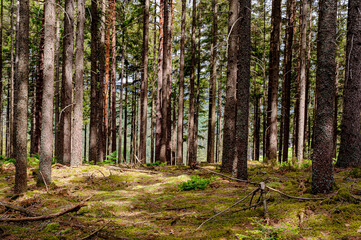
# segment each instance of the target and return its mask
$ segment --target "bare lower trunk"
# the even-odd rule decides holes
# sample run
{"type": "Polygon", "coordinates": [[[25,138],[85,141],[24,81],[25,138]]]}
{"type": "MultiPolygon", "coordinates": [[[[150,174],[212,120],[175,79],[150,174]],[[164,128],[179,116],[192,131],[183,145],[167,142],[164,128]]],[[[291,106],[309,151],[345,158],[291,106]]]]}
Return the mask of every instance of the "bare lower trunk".
{"type": "MultiPolygon", "coordinates": [[[[116,1],[112,0],[112,86],[111,90],[112,102],[112,108],[111,127],[112,125],[111,134],[112,138],[111,143],[112,143],[111,152],[115,152],[117,149],[117,145],[116,124],[116,74],[116,68],[117,64],[116,57],[116,18],[115,7],[116,1]]],[[[119,152],[121,152],[121,141],[119,145],[120,147],[119,152]]],[[[121,133],[120,131],[120,135],[121,137],[121,133]]]]}
{"type": "Polygon", "coordinates": [[[73,123],[72,146],[72,151],[71,166],[78,166],[82,164],[82,141],[83,119],[83,84],[84,62],[84,35],[85,13],[85,0],[78,0],[77,13],[77,22],[76,45],[75,68],[75,80],[74,103],[74,119],[73,123]]]}
{"type": "Polygon", "coordinates": [[[27,189],[27,125],[28,91],[29,65],[29,0],[22,0],[19,4],[19,23],[19,28],[17,33],[18,45],[17,57],[18,61],[17,72],[15,84],[14,101],[16,104],[14,107],[14,150],[14,156],[16,160],[15,165],[16,169],[15,176],[15,183],[14,192],[17,194],[25,192],[27,189]]]}
{"type": "Polygon", "coordinates": [[[48,140],[53,138],[53,109],[54,87],[54,55],[55,51],[54,47],[55,35],[56,9],[55,0],[49,0],[45,2],[44,9],[44,16],[45,20],[44,29],[44,84],[42,102],[42,109],[44,109],[42,117],[42,123],[41,140],[40,151],[39,166],[38,183],[46,184],[50,184],[51,180],[51,164],[53,153],[53,141],[48,140]]]}
{"type": "Polygon", "coordinates": [[[312,169],[312,189],[313,193],[327,193],[331,191],[334,185],[332,158],[333,146],[334,90],[335,82],[336,34],[337,4],[337,0],[320,0],[319,5],[319,18],[317,46],[317,60],[316,89],[316,95],[318,108],[315,113],[315,119],[314,132],[315,138],[312,169]]]}

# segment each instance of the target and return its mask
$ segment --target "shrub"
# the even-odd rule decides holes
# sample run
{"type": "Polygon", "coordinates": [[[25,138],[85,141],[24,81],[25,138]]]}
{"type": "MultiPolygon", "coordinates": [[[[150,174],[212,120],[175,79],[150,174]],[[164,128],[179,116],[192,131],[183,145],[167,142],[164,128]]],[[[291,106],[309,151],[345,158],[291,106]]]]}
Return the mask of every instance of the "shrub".
{"type": "Polygon", "coordinates": [[[184,182],[179,185],[179,189],[182,191],[185,191],[201,189],[202,190],[206,188],[211,181],[213,179],[206,179],[201,177],[197,175],[193,176],[191,176],[191,180],[184,182]]]}

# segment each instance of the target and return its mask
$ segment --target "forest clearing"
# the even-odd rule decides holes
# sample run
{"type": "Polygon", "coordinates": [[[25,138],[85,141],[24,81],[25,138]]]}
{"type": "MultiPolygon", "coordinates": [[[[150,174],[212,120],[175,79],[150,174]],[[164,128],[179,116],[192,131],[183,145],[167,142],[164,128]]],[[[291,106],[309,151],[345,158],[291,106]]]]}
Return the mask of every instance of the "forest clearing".
{"type": "MultiPolygon", "coordinates": [[[[287,198],[275,192],[269,191],[265,194],[268,212],[265,218],[263,204],[251,209],[241,210],[249,206],[250,199],[237,205],[206,223],[197,230],[202,223],[214,215],[226,209],[257,188],[249,184],[236,182],[201,169],[192,170],[186,167],[168,166],[149,166],[133,168],[129,166],[87,165],[77,168],[72,168],[57,164],[53,165],[53,181],[48,190],[36,186],[36,165],[29,166],[29,172],[34,173],[29,181],[29,191],[15,200],[11,200],[14,181],[14,164],[1,165],[0,188],[0,202],[9,202],[14,205],[21,206],[30,211],[41,215],[57,213],[86,199],[85,206],[72,213],[65,214],[59,217],[40,221],[27,221],[11,223],[0,222],[0,238],[5,240],[16,239],[149,239],[360,239],[361,225],[360,205],[361,199],[361,171],[337,170],[335,176],[337,188],[333,194],[321,194],[316,196],[311,194],[311,175],[307,164],[300,170],[287,166],[276,167],[264,166],[255,162],[249,162],[249,180],[255,182],[265,181],[266,185],[291,195],[307,198],[324,198],[324,200],[308,201],[287,198]],[[199,176],[204,179],[211,179],[206,189],[182,191],[179,184],[189,181],[192,176],[199,176]]],[[[0,205],[1,219],[26,217],[25,214],[0,205]]],[[[217,171],[218,165],[207,165],[203,168],[217,171]]],[[[257,203],[258,193],[254,198],[252,205],[257,203]]]]}

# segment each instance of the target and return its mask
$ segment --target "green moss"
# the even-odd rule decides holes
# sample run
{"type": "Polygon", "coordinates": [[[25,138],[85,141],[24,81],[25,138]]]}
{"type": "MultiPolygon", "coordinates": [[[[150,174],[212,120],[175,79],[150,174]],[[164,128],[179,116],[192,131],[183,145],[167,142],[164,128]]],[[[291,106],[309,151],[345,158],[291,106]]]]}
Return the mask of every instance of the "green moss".
{"type": "Polygon", "coordinates": [[[60,235],[65,235],[71,232],[72,229],[71,228],[67,228],[65,229],[61,231],[60,230],[60,235]]]}
{"type": "Polygon", "coordinates": [[[343,187],[338,190],[337,194],[332,197],[329,200],[325,201],[329,204],[334,204],[338,202],[359,203],[358,202],[358,201],[352,197],[350,191],[346,188],[343,187]]]}
{"type": "Polygon", "coordinates": [[[54,233],[58,231],[60,227],[60,224],[57,222],[53,222],[55,223],[49,223],[44,229],[45,232],[50,232],[54,233]]]}

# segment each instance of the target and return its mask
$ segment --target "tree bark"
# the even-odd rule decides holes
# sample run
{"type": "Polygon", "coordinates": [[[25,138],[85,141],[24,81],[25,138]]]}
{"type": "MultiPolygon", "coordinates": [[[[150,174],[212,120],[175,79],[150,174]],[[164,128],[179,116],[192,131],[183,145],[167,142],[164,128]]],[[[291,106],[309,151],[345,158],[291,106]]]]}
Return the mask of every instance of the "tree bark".
{"type": "Polygon", "coordinates": [[[112,0],[108,0],[108,5],[104,2],[106,10],[102,13],[108,15],[103,17],[107,20],[105,20],[106,33],[105,50],[105,58],[104,79],[104,103],[103,128],[103,136],[104,146],[103,148],[105,156],[107,155],[108,137],[108,128],[109,130],[108,120],[110,115],[109,112],[109,90],[110,68],[110,49],[111,21],[112,17],[111,14],[111,10],[112,0]]]}
{"type": "Polygon", "coordinates": [[[57,160],[59,159],[60,155],[60,133],[59,129],[60,117],[60,109],[59,111],[60,103],[60,49],[60,20],[59,7],[56,7],[56,35],[55,56],[55,80],[54,78],[55,84],[55,94],[54,92],[55,98],[54,102],[55,122],[55,138],[54,143],[55,141],[55,149],[54,153],[57,160]]]}
{"type": "MultiPolygon", "coordinates": [[[[128,82],[128,71],[126,71],[125,74],[126,74],[125,79],[125,88],[124,111],[124,142],[123,140],[124,145],[123,150],[123,154],[124,162],[128,161],[127,160],[127,144],[128,120],[128,82]]],[[[123,50],[125,46],[124,43],[124,37],[123,40],[123,44],[122,51],[125,51],[123,50]]],[[[125,57],[123,53],[122,56],[123,58],[125,57]]],[[[123,62],[122,64],[124,66],[123,62]]],[[[123,61],[123,59],[121,60],[123,61]]]]}
{"type": "Polygon", "coordinates": [[[29,65],[29,0],[22,0],[19,4],[19,16],[17,36],[18,46],[17,56],[18,62],[14,92],[14,102],[16,103],[14,106],[14,150],[14,156],[16,160],[15,165],[16,169],[15,176],[15,183],[14,192],[17,194],[25,192],[27,189],[27,125],[28,91],[29,65]]]}
{"type": "Polygon", "coordinates": [[[98,51],[98,23],[97,8],[98,10],[97,0],[91,0],[91,14],[92,18],[91,25],[91,80],[91,91],[90,116],[89,145],[89,162],[97,162],[97,131],[98,121],[97,117],[98,113],[97,108],[98,110],[97,93],[97,87],[98,69],[97,65],[98,51]]]}
{"type": "Polygon", "coordinates": [[[361,49],[361,18],[360,14],[361,4],[358,0],[349,0],[348,13],[347,40],[347,47],[346,54],[347,58],[346,63],[346,77],[344,91],[344,105],[341,129],[341,141],[338,159],[336,166],[344,168],[351,167],[361,167],[361,137],[360,133],[361,129],[361,81],[360,83],[361,75],[361,61],[360,57],[361,49]]]}
{"type": "Polygon", "coordinates": [[[72,151],[71,166],[78,166],[82,164],[82,142],[83,120],[83,85],[84,63],[84,36],[85,14],[85,0],[78,0],[77,13],[77,22],[76,45],[75,68],[75,80],[74,103],[74,119],[73,123],[72,146],[72,151]]]}
{"type": "Polygon", "coordinates": [[[315,114],[315,119],[314,132],[315,138],[312,169],[312,189],[313,193],[329,193],[334,185],[332,158],[333,146],[334,96],[335,78],[336,40],[337,0],[320,0],[319,5],[319,15],[317,49],[317,59],[316,90],[317,108],[315,114]]]}
{"type": "Polygon", "coordinates": [[[156,136],[155,157],[156,161],[161,159],[160,158],[161,142],[163,137],[162,128],[162,123],[163,119],[162,112],[162,103],[163,95],[162,97],[163,87],[163,45],[164,39],[163,41],[164,29],[164,1],[166,0],[160,0],[160,6],[159,29],[159,39],[158,62],[158,72],[157,87],[157,91],[156,122],[156,136]]]}
{"type": "MultiPolygon", "coordinates": [[[[116,55],[116,12],[115,14],[116,1],[112,0],[112,86],[111,90],[112,102],[112,111],[111,124],[112,128],[111,133],[112,138],[111,142],[112,142],[111,152],[115,152],[117,149],[117,145],[116,124],[116,116],[117,118],[116,111],[116,68],[117,64],[116,55]]],[[[121,141],[120,144],[120,148],[119,152],[121,152],[121,141]]]]}
{"type": "Polygon", "coordinates": [[[193,0],[192,15],[192,35],[191,39],[192,51],[191,69],[190,84],[190,96],[189,101],[188,134],[188,144],[187,148],[188,154],[187,153],[188,161],[189,166],[193,166],[196,162],[194,149],[195,149],[194,145],[195,145],[194,127],[195,103],[195,91],[194,87],[195,83],[194,84],[195,78],[195,71],[196,59],[195,55],[196,45],[195,26],[196,28],[196,0],[193,0]]]}
{"type": "Polygon", "coordinates": [[[156,114],[155,110],[156,104],[156,95],[155,97],[156,91],[156,86],[155,88],[156,80],[156,75],[157,61],[156,57],[157,43],[157,25],[156,21],[157,15],[157,10],[158,9],[154,8],[154,35],[153,56],[153,71],[152,92],[152,99],[151,120],[151,158],[150,160],[152,164],[156,161],[154,160],[155,154],[155,140],[156,134],[155,130],[156,122],[156,114]]]}
{"type": "MultiPolygon", "coordinates": [[[[0,68],[0,155],[3,155],[3,70],[4,69],[0,68]]],[[[3,66],[3,49],[2,51],[3,44],[2,40],[3,34],[3,0],[1,0],[0,13],[1,14],[0,19],[0,66],[3,66]]]]}
{"type": "Polygon", "coordinates": [[[298,118],[298,131],[297,139],[298,137],[297,145],[298,143],[297,150],[297,157],[299,167],[303,163],[304,147],[304,138],[305,124],[306,118],[305,120],[306,104],[306,80],[307,50],[307,0],[303,0],[302,3],[301,18],[300,41],[300,69],[299,88],[300,92],[299,93],[299,106],[298,111],[299,109],[298,118]]]}
{"type": "MultiPolygon", "coordinates": [[[[120,80],[120,91],[119,112],[119,123],[118,150],[118,163],[125,162],[126,162],[126,144],[127,138],[126,134],[127,130],[127,126],[126,124],[127,122],[126,117],[127,119],[127,114],[125,114],[125,118],[124,123],[125,121],[124,132],[124,145],[123,162],[122,159],[122,140],[123,128],[122,124],[123,120],[123,83],[125,68],[125,55],[124,42],[124,38],[123,36],[122,45],[122,58],[121,62],[122,66],[120,80]]],[[[126,95],[125,108],[127,108],[127,92],[126,95]]]]}
{"type": "Polygon", "coordinates": [[[251,75],[250,69],[251,57],[251,0],[239,0],[240,9],[239,14],[240,19],[239,40],[238,65],[239,67],[237,75],[237,105],[236,109],[237,113],[236,118],[236,146],[235,161],[237,165],[237,178],[245,180],[248,178],[247,169],[248,146],[249,112],[250,81],[251,75]]]}
{"type": "Polygon", "coordinates": [[[61,154],[59,162],[63,164],[71,164],[71,139],[72,129],[71,125],[72,101],[72,81],[73,73],[72,68],[73,64],[74,26],[74,0],[66,0],[65,3],[64,26],[63,51],[63,59],[62,82],[61,109],[61,127],[60,125],[61,133],[61,154]]]}
{"type": "Polygon", "coordinates": [[[51,183],[51,164],[53,153],[53,141],[49,141],[49,139],[53,139],[53,103],[54,95],[54,63],[55,47],[54,49],[55,35],[56,9],[55,0],[47,0],[44,5],[44,50],[43,54],[44,58],[44,80],[42,102],[42,109],[44,109],[42,116],[42,120],[41,143],[40,147],[39,172],[37,182],[43,184],[47,185],[51,183]]]}
{"type": "Polygon", "coordinates": [[[224,118],[223,139],[222,171],[226,172],[231,173],[233,169],[233,164],[236,145],[235,144],[236,110],[236,90],[237,72],[238,46],[237,42],[239,25],[238,12],[239,2],[236,0],[229,0],[229,14],[228,27],[229,31],[228,38],[228,61],[226,93],[226,99],[224,116],[228,116],[224,118]]]}
{"type": "Polygon", "coordinates": [[[162,88],[162,105],[161,112],[162,110],[161,132],[162,132],[161,143],[159,160],[162,162],[170,162],[170,135],[171,133],[169,127],[170,122],[169,121],[170,114],[169,109],[170,99],[171,65],[171,14],[172,0],[165,0],[164,5],[164,26],[163,53],[162,88]]]}
{"type": "Polygon", "coordinates": [[[140,136],[139,155],[139,159],[144,165],[146,162],[146,156],[147,134],[147,120],[148,90],[148,58],[149,46],[148,48],[149,40],[149,0],[144,0],[143,21],[143,38],[142,61],[142,70],[141,83],[140,102],[141,106],[140,107],[140,116],[141,120],[140,129],[140,136]]]}
{"type": "Polygon", "coordinates": [[[45,9],[43,9],[42,28],[41,26],[40,37],[38,57],[38,71],[36,83],[35,105],[34,116],[35,121],[34,130],[31,143],[30,154],[34,154],[39,153],[40,149],[40,143],[42,123],[42,103],[44,79],[44,39],[45,9]]]}
{"type": "Polygon", "coordinates": [[[218,29],[217,22],[217,13],[218,5],[217,7],[218,1],[216,0],[212,0],[213,8],[213,19],[212,32],[211,55],[211,74],[210,78],[209,101],[209,113],[208,122],[207,157],[207,162],[214,163],[214,145],[215,137],[216,103],[216,92],[217,70],[217,33],[218,29]]]}
{"type": "Polygon", "coordinates": [[[270,51],[269,74],[268,99],[267,116],[267,128],[266,151],[266,161],[275,161],[277,158],[277,113],[278,91],[279,70],[280,52],[280,44],[281,22],[281,0],[272,0],[272,19],[271,23],[272,27],[270,43],[270,51]]]}

